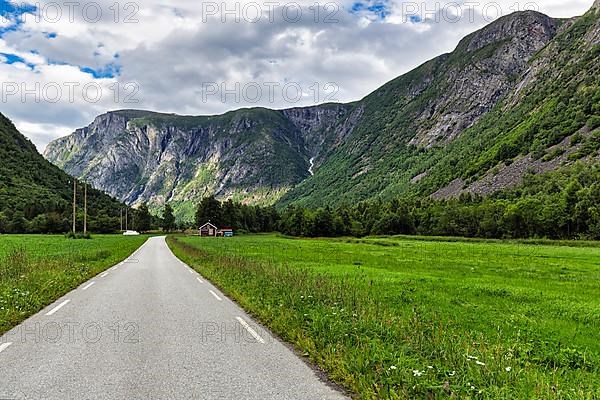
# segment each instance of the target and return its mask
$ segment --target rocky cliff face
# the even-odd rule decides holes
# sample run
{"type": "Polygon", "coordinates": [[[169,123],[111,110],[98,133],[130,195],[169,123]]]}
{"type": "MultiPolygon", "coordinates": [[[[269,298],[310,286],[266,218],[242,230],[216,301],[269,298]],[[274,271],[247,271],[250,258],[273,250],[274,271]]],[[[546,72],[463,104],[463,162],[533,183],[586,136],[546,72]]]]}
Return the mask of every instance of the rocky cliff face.
{"type": "Polygon", "coordinates": [[[599,31],[597,10],[591,10],[586,16],[568,21],[556,20],[537,12],[523,12],[504,17],[462,40],[454,52],[443,55],[388,83],[360,101],[350,104],[333,104],[277,111],[264,109],[237,110],[220,116],[188,117],[139,111],[118,111],[99,116],[90,126],[49,144],[45,154],[48,159],[72,174],[86,178],[97,187],[131,204],[143,202],[161,204],[167,201],[184,204],[211,193],[221,197],[262,204],[266,203],[317,205],[357,201],[375,196],[389,196],[412,192],[428,195],[455,181],[468,188],[497,164],[534,150],[538,156],[581,128],[592,109],[584,100],[590,96],[579,89],[595,90],[599,31]],[[566,124],[552,119],[552,115],[575,121],[560,134],[552,126],[566,124]],[[563,105],[554,99],[560,91],[563,105]]]}
{"type": "Polygon", "coordinates": [[[320,147],[335,124],[347,112],[348,106],[334,104],[314,107],[277,111],[262,109],[242,110],[215,117],[191,117],[127,110],[107,113],[96,118],[92,124],[50,144],[45,151],[45,157],[71,174],[84,178],[96,187],[131,204],[146,202],[157,205],[167,202],[181,202],[198,199],[209,194],[215,194],[219,197],[263,204],[273,203],[284,193],[309,175],[309,160],[317,155],[320,147]]]}
{"type": "Polygon", "coordinates": [[[416,111],[412,128],[416,134],[410,139],[410,144],[427,147],[450,142],[466,129],[472,126],[514,87],[514,80],[528,68],[528,63],[532,56],[549,43],[556,34],[558,21],[539,13],[533,12],[522,12],[503,18],[462,40],[453,53],[438,60],[438,66],[432,79],[418,94],[427,95],[433,92],[437,94],[416,111]]]}
{"type": "Polygon", "coordinates": [[[426,177],[429,169],[421,167],[416,172],[417,165],[457,140],[465,132],[474,126],[503,100],[512,94],[523,74],[527,72],[535,55],[556,37],[561,22],[536,12],[520,12],[500,19],[463,39],[452,53],[443,55],[426,63],[380,88],[355,105],[364,115],[353,125],[352,132],[336,150],[334,154],[325,160],[315,175],[284,196],[283,203],[314,204],[317,196],[320,204],[344,200],[352,202],[386,192],[402,193],[410,189],[421,179],[413,180],[416,176],[426,177]],[[319,190],[324,187],[331,189],[332,185],[340,190],[319,190]]]}

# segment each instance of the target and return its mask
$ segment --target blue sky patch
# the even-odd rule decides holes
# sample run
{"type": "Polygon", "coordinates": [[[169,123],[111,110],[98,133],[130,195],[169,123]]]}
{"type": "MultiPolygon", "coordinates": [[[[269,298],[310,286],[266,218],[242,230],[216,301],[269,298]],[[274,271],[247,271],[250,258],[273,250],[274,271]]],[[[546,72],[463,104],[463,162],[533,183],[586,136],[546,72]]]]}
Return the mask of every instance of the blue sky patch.
{"type": "Polygon", "coordinates": [[[98,79],[107,78],[114,78],[120,75],[121,70],[121,66],[113,62],[99,68],[84,67],[80,67],[80,70],[85,73],[91,74],[94,78],[98,79]]]}
{"type": "Polygon", "coordinates": [[[14,54],[6,53],[0,53],[0,57],[1,55],[6,60],[2,62],[5,64],[11,65],[17,63],[22,63],[26,65],[31,69],[34,69],[35,65],[28,63],[21,57],[14,54]]]}
{"type": "Polygon", "coordinates": [[[352,5],[351,9],[351,13],[357,15],[361,15],[370,14],[379,20],[383,20],[391,14],[390,8],[387,0],[359,0],[352,5]]]}
{"type": "Polygon", "coordinates": [[[19,5],[15,5],[6,0],[0,0],[0,17],[5,21],[7,20],[11,22],[8,26],[0,28],[0,37],[2,37],[6,32],[15,31],[23,22],[21,17],[23,14],[35,12],[36,8],[35,6],[23,4],[19,5]]]}
{"type": "Polygon", "coordinates": [[[5,64],[23,63],[25,63],[25,60],[21,57],[13,54],[1,53],[0,54],[0,55],[4,57],[6,59],[5,64]]]}

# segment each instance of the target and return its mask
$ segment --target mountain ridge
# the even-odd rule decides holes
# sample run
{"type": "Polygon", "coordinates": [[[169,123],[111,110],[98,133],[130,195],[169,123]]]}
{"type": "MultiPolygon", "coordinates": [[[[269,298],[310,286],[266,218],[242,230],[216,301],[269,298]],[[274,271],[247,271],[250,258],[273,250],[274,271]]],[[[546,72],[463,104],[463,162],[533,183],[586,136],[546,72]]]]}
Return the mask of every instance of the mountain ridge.
{"type": "MultiPolygon", "coordinates": [[[[256,108],[236,110],[217,116],[184,116],[127,110],[113,112],[117,116],[135,117],[109,124],[110,113],[101,116],[89,126],[50,144],[44,154],[49,160],[77,176],[84,176],[97,186],[132,204],[148,201],[157,204],[168,202],[186,204],[208,194],[256,204],[295,204],[311,206],[358,201],[377,196],[432,195],[452,184],[463,187],[448,193],[458,195],[485,177],[495,165],[529,156],[516,151],[512,143],[499,144],[520,122],[509,120],[501,111],[515,110],[524,125],[534,109],[527,111],[521,106],[523,102],[546,104],[550,95],[535,93],[537,86],[549,86],[545,74],[561,80],[569,74],[553,63],[551,50],[563,55],[573,53],[575,61],[564,61],[569,68],[597,68],[597,62],[589,58],[598,48],[598,14],[593,8],[585,16],[566,21],[531,11],[515,13],[500,19],[462,39],[454,51],[435,58],[382,86],[361,100],[346,104],[328,104],[279,110],[256,108]],[[493,132],[492,118],[504,121],[506,131],[493,132]],[[128,166],[127,157],[132,157],[135,167],[128,166]],[[476,172],[469,163],[479,166],[476,172]]],[[[559,142],[581,130],[592,110],[589,106],[577,121],[580,126],[564,129],[569,134],[549,140],[552,133],[530,134],[520,146],[529,150],[535,143],[537,156],[546,151],[555,151],[559,142]]],[[[573,72],[573,83],[582,84],[582,74],[573,72]]],[[[500,184],[482,193],[486,195],[507,186],[500,184]]],[[[595,127],[582,133],[587,142],[595,127]]],[[[571,90],[567,96],[577,96],[577,90],[571,90]]]]}

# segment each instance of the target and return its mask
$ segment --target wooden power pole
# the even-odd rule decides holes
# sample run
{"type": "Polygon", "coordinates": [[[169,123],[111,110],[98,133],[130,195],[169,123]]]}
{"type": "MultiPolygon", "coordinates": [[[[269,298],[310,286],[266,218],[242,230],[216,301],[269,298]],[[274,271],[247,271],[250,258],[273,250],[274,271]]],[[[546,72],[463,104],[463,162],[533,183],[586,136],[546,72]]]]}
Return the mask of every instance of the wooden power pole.
{"type": "Polygon", "coordinates": [[[87,185],[88,184],[84,183],[84,224],[83,228],[84,236],[87,232],[87,185]]]}
{"type": "Polygon", "coordinates": [[[76,181],[74,178],[73,185],[73,210],[72,223],[73,227],[72,227],[74,235],[76,232],[76,190],[77,188],[76,181]]]}
{"type": "Polygon", "coordinates": [[[123,210],[121,207],[120,212],[120,230],[122,233],[123,229],[123,210]]]}

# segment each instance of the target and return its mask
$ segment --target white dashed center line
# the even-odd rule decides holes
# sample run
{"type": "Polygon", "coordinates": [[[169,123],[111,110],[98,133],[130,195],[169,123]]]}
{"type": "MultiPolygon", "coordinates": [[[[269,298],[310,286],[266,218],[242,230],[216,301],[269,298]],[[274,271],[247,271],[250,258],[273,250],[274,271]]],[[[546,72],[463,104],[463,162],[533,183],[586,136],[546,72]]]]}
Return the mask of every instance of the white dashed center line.
{"type": "Polygon", "coordinates": [[[12,342],[8,342],[6,343],[0,344],[0,353],[7,349],[8,347],[12,345],[12,342]]]}
{"type": "Polygon", "coordinates": [[[222,299],[212,290],[210,290],[210,292],[218,301],[222,301],[222,299]]]}
{"type": "Polygon", "coordinates": [[[57,312],[59,310],[71,301],[72,300],[65,300],[65,301],[57,306],[46,314],[46,316],[50,316],[57,312]]]}
{"type": "Polygon", "coordinates": [[[92,282],[90,283],[81,289],[85,291],[86,290],[95,284],[95,282],[92,282]]]}
{"type": "Polygon", "coordinates": [[[236,317],[237,321],[255,338],[258,342],[263,344],[265,343],[264,339],[260,337],[257,332],[248,325],[244,319],[240,317],[236,317]]]}

